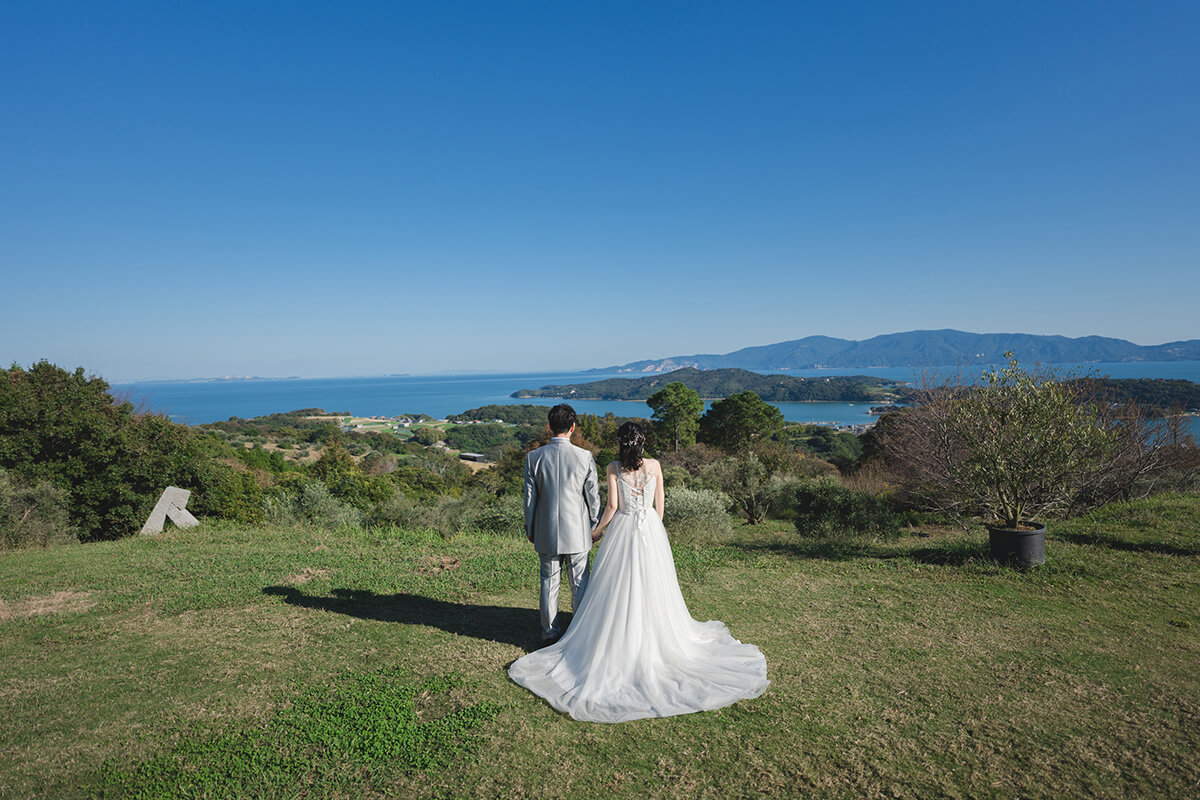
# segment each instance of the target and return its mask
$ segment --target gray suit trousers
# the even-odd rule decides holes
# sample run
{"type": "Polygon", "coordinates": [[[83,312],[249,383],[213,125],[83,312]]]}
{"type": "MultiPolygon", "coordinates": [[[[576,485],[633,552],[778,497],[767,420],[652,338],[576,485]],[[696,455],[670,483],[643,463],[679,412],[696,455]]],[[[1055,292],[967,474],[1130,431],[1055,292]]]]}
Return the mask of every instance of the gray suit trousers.
{"type": "Polygon", "coordinates": [[[557,625],[558,619],[559,596],[561,581],[561,573],[565,568],[571,593],[572,603],[571,607],[574,612],[582,598],[590,575],[589,552],[572,554],[557,554],[553,555],[539,554],[540,562],[541,591],[540,600],[540,618],[543,638],[548,639],[560,635],[563,630],[557,625]]]}

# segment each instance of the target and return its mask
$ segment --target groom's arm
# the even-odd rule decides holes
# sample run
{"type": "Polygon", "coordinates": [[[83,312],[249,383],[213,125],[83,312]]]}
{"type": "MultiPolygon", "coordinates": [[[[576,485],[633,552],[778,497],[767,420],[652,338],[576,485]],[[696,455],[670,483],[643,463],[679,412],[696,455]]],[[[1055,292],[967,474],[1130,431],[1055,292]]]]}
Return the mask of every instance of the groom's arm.
{"type": "Polygon", "coordinates": [[[526,535],[530,542],[534,542],[534,520],[537,498],[537,488],[530,462],[527,454],[524,469],[524,518],[526,535]]]}
{"type": "Polygon", "coordinates": [[[597,469],[593,459],[588,455],[589,471],[584,486],[584,495],[589,514],[589,520],[593,529],[597,526],[601,513],[601,508],[598,487],[597,469]]]}

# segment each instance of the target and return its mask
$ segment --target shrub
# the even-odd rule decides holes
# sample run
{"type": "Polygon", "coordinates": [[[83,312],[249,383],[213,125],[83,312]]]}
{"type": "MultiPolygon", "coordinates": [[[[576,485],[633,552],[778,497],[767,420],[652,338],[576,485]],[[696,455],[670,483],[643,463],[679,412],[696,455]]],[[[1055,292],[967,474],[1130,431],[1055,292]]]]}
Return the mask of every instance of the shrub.
{"type": "Polygon", "coordinates": [[[156,414],[138,414],[130,403],[116,403],[103,379],[86,376],[82,367],[71,373],[43,360],[26,371],[17,365],[0,372],[0,466],[20,475],[32,487],[47,481],[66,493],[72,523],[78,526],[82,540],[114,538],[137,531],[168,484],[197,491],[201,486],[197,468],[207,460],[195,431],[156,414]]]}
{"type": "Polygon", "coordinates": [[[280,493],[266,498],[263,503],[263,513],[267,521],[276,524],[309,524],[327,528],[362,527],[366,520],[365,512],[333,496],[323,482],[317,480],[304,480],[297,485],[298,493],[280,493]]]}
{"type": "Polygon", "coordinates": [[[1014,359],[1002,369],[983,372],[981,385],[928,379],[914,391],[915,405],[882,419],[873,443],[902,481],[902,487],[917,505],[962,518],[978,515],[1010,529],[1043,516],[1076,513],[1118,498],[1129,498],[1150,492],[1171,469],[1191,441],[1172,433],[1179,431],[1178,416],[1160,425],[1149,424],[1144,413],[1132,405],[1118,406],[1092,390],[1093,383],[1047,369],[1023,370],[1014,359]]]}
{"type": "Polygon", "coordinates": [[[433,531],[446,539],[467,527],[466,521],[474,506],[481,505],[481,499],[475,495],[462,496],[442,495],[403,507],[394,524],[400,527],[412,530],[433,531]]]}
{"type": "Polygon", "coordinates": [[[5,470],[0,469],[0,548],[39,547],[77,543],[78,539],[75,531],[70,524],[67,493],[46,481],[29,486],[5,470]]]}
{"type": "Polygon", "coordinates": [[[435,427],[428,426],[415,429],[409,440],[415,443],[425,446],[431,446],[442,440],[444,435],[442,431],[435,427]]]}
{"type": "MultiPolygon", "coordinates": [[[[754,452],[747,455],[728,457],[705,468],[700,480],[705,488],[721,491],[752,525],[761,522],[779,506],[784,489],[800,478],[789,472],[775,471],[754,452]]],[[[801,457],[800,461],[816,461],[801,457]]]]}
{"type": "MultiPolygon", "coordinates": [[[[524,536],[524,517],[523,498],[518,495],[510,494],[492,498],[484,502],[478,502],[472,507],[467,508],[461,518],[459,530],[472,529],[488,533],[524,536]]],[[[470,496],[474,499],[478,496],[470,496]]]]}
{"type": "Polygon", "coordinates": [[[197,470],[198,487],[188,508],[195,514],[215,516],[243,523],[254,524],[263,522],[263,491],[252,474],[234,469],[223,463],[212,461],[200,465],[197,470]]]}
{"type": "Polygon", "coordinates": [[[781,502],[794,517],[796,529],[802,535],[825,537],[842,535],[865,534],[890,537],[899,534],[900,519],[885,502],[875,496],[850,491],[836,478],[823,477],[795,482],[789,486],[781,502]]]}
{"type": "Polygon", "coordinates": [[[660,454],[659,459],[664,468],[672,466],[681,467],[694,477],[699,477],[705,466],[726,457],[724,453],[717,448],[704,444],[696,444],[682,448],[676,452],[670,451],[660,454]]]}
{"type": "Polygon", "coordinates": [[[389,499],[394,488],[388,478],[365,475],[346,449],[336,440],[329,440],[321,456],[311,467],[311,472],[324,483],[332,495],[363,511],[389,499]]]}
{"type": "Polygon", "coordinates": [[[731,521],[726,509],[730,499],[719,492],[706,489],[693,490],[682,486],[672,486],[666,490],[664,509],[664,525],[670,530],[678,534],[685,533],[702,538],[714,538],[729,533],[731,529],[731,521]]]}
{"type": "Polygon", "coordinates": [[[492,460],[498,459],[506,448],[518,446],[518,441],[511,428],[502,425],[486,423],[485,424],[459,425],[449,427],[444,434],[445,442],[449,447],[460,451],[482,453],[492,460]]]}
{"type": "Polygon", "coordinates": [[[678,466],[664,466],[662,472],[665,490],[669,490],[674,487],[687,487],[695,480],[685,468],[678,466]]]}

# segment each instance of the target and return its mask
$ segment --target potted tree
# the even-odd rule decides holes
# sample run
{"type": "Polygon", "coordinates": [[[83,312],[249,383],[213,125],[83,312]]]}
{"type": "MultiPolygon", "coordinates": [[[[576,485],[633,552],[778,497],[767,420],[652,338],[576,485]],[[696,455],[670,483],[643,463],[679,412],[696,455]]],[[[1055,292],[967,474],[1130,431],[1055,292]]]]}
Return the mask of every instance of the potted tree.
{"type": "Polygon", "coordinates": [[[881,436],[883,451],[902,469],[910,492],[933,506],[962,518],[980,516],[989,531],[991,554],[994,559],[1026,569],[1044,562],[1045,515],[1065,512],[1085,477],[1099,471],[1118,440],[1101,402],[1086,397],[1076,376],[1059,374],[1050,369],[1023,370],[1010,351],[1006,367],[985,371],[977,384],[927,382],[916,391],[916,407],[898,414],[881,436]]]}

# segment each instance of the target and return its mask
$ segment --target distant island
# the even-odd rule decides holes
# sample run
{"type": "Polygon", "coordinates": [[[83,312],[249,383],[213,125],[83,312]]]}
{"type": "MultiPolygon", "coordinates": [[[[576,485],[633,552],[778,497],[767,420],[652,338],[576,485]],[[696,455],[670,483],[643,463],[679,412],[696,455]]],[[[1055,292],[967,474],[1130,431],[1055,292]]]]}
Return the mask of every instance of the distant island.
{"type": "Polygon", "coordinates": [[[945,329],[887,334],[859,341],[823,336],[814,336],[769,345],[749,347],[724,354],[699,354],[638,361],[588,371],[594,373],[606,372],[663,373],[689,367],[705,370],[732,368],[767,371],[794,369],[908,367],[1001,363],[1009,350],[1022,362],[1028,364],[1164,361],[1200,361],[1200,340],[1195,339],[1145,347],[1122,339],[1093,336],[1075,338],[1014,333],[981,334],[945,329]]]}
{"type": "Polygon", "coordinates": [[[836,402],[879,402],[899,399],[901,382],[865,375],[817,377],[809,378],[776,374],[766,375],[741,369],[724,369],[704,370],[693,368],[682,368],[666,374],[637,378],[616,378],[579,384],[543,386],[537,389],[522,389],[510,395],[515,398],[546,398],[644,401],[668,384],[674,382],[683,383],[706,399],[720,399],[745,390],[753,391],[769,402],[825,401],[836,402]]]}

